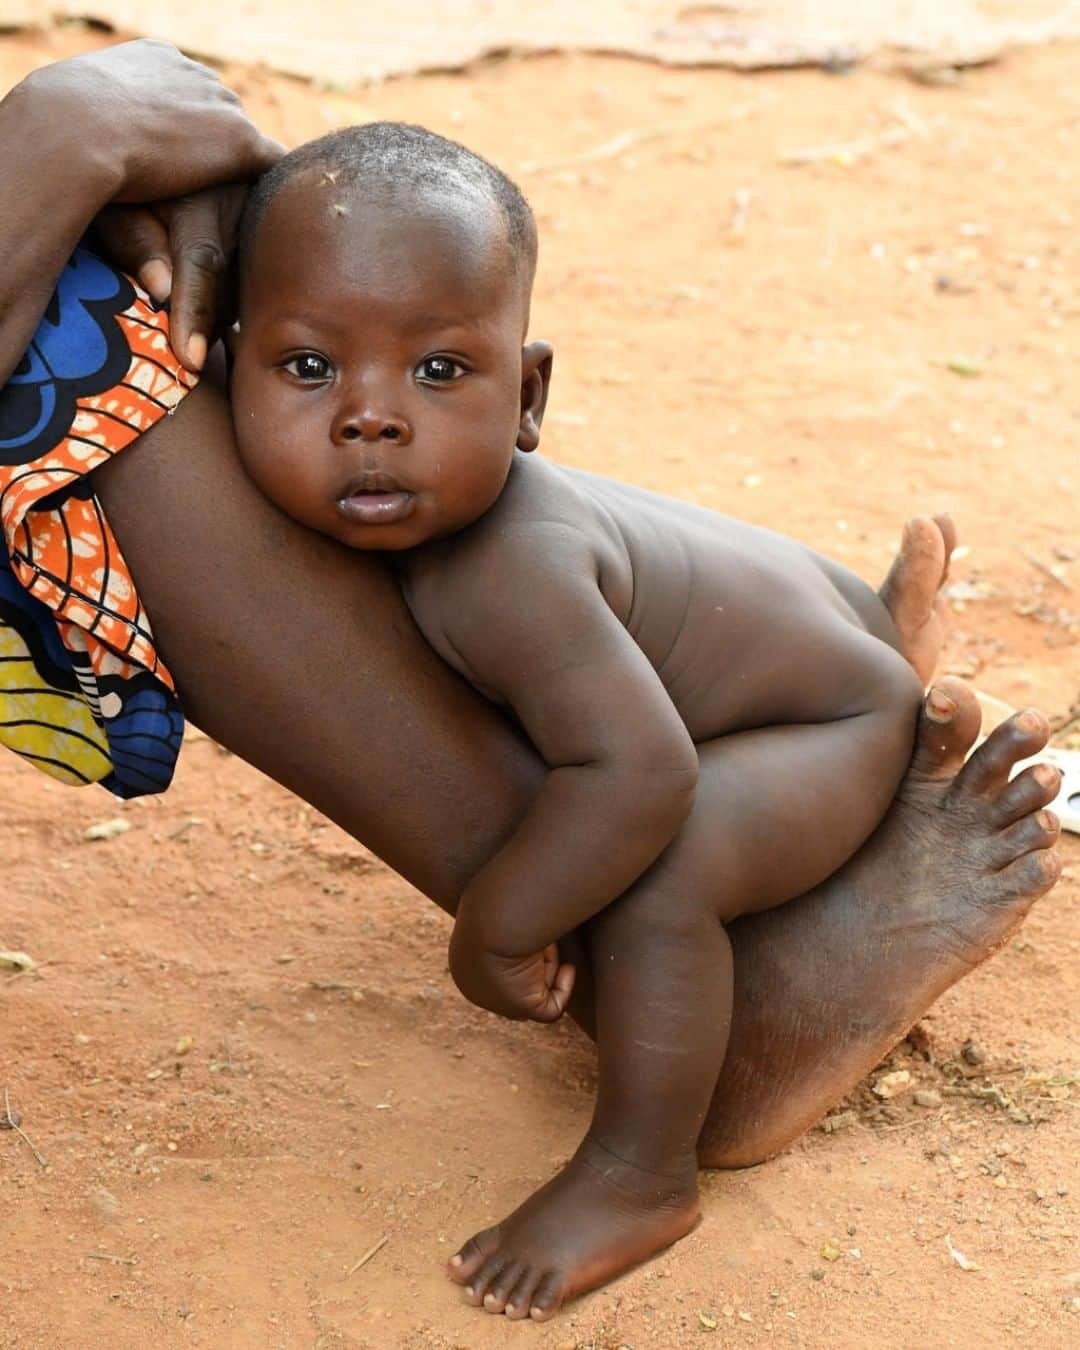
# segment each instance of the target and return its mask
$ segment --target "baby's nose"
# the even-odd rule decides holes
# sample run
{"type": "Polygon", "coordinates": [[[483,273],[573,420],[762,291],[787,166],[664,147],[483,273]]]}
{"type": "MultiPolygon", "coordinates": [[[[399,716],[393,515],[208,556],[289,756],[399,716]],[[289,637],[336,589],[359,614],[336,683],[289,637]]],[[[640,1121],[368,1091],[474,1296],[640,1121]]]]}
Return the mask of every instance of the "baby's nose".
{"type": "Polygon", "coordinates": [[[371,409],[345,411],[336,418],[332,430],[332,437],[335,443],[347,443],[361,440],[366,442],[385,441],[406,445],[411,438],[411,430],[405,418],[396,414],[381,412],[371,409]]]}

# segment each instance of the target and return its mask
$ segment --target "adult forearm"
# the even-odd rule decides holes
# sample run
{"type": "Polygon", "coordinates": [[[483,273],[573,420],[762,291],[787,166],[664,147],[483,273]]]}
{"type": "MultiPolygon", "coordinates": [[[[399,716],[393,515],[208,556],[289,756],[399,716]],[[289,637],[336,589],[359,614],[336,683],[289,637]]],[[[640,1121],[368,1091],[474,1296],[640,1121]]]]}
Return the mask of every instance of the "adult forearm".
{"type": "Polygon", "coordinates": [[[60,115],[49,93],[33,75],[0,100],[0,386],[6,381],[21,359],[46,308],[58,278],[76,243],[97,213],[117,191],[121,175],[105,150],[73,135],[69,118],[60,115]]]}
{"type": "Polygon", "coordinates": [[[447,909],[453,909],[466,882],[510,834],[542,779],[543,765],[510,724],[443,664],[418,633],[391,576],[377,557],[350,551],[283,516],[246,477],[236,456],[228,413],[218,393],[206,381],[169,417],[95,474],[95,485],[150,616],[159,649],[176,679],[187,715],[221,743],[319,808],[447,909]]]}

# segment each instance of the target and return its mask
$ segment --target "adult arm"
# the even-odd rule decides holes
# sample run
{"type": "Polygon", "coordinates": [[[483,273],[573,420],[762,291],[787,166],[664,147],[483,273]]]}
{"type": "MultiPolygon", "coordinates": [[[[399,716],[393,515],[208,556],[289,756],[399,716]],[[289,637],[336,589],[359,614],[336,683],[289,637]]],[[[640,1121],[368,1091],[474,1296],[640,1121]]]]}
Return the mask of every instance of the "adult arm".
{"type": "Polygon", "coordinates": [[[0,102],[0,386],[19,363],[41,318],[66,260],[98,212],[110,201],[151,202],[180,197],[218,183],[255,176],[277,159],[281,147],[261,135],[245,116],[235,95],[224,87],[214,73],[164,44],[139,40],[43,67],[26,78],[0,102]]]}

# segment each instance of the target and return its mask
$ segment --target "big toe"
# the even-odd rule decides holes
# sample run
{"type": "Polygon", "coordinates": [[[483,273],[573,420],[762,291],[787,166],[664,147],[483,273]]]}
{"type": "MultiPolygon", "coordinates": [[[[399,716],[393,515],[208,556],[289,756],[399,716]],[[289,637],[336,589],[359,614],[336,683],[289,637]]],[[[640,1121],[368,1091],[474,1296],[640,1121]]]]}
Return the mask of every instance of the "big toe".
{"type": "Polygon", "coordinates": [[[960,772],[966,757],[978,734],[981,723],[981,711],[973,690],[961,680],[946,676],[932,686],[925,700],[920,718],[911,770],[917,776],[928,779],[944,779],[954,777],[960,772]]]}
{"type": "Polygon", "coordinates": [[[881,588],[880,594],[902,635],[925,624],[933,608],[934,600],[946,573],[949,555],[955,542],[955,531],[949,518],[914,517],[905,523],[899,551],[881,588]]]}
{"type": "Polygon", "coordinates": [[[498,1229],[487,1229],[469,1239],[457,1253],[448,1262],[447,1270],[451,1279],[460,1284],[468,1284],[475,1274],[494,1252],[498,1244],[498,1229]]]}

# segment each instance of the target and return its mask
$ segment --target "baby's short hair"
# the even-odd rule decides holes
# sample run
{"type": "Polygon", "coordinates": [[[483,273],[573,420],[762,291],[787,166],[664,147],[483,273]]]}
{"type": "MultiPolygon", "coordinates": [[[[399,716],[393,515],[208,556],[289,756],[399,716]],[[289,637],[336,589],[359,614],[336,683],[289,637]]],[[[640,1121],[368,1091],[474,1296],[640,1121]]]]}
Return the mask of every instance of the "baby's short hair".
{"type": "Polygon", "coordinates": [[[310,170],[331,175],[335,186],[348,188],[361,183],[374,200],[402,190],[485,197],[498,211],[505,222],[510,253],[529,287],[536,267],[537,233],[533,213],[521,190],[502,170],[461,144],[417,125],[397,122],[374,122],[344,128],[306,143],[284,156],[253,185],[247,199],[239,233],[241,264],[248,255],[259,223],[275,196],[298,175],[310,170]]]}

